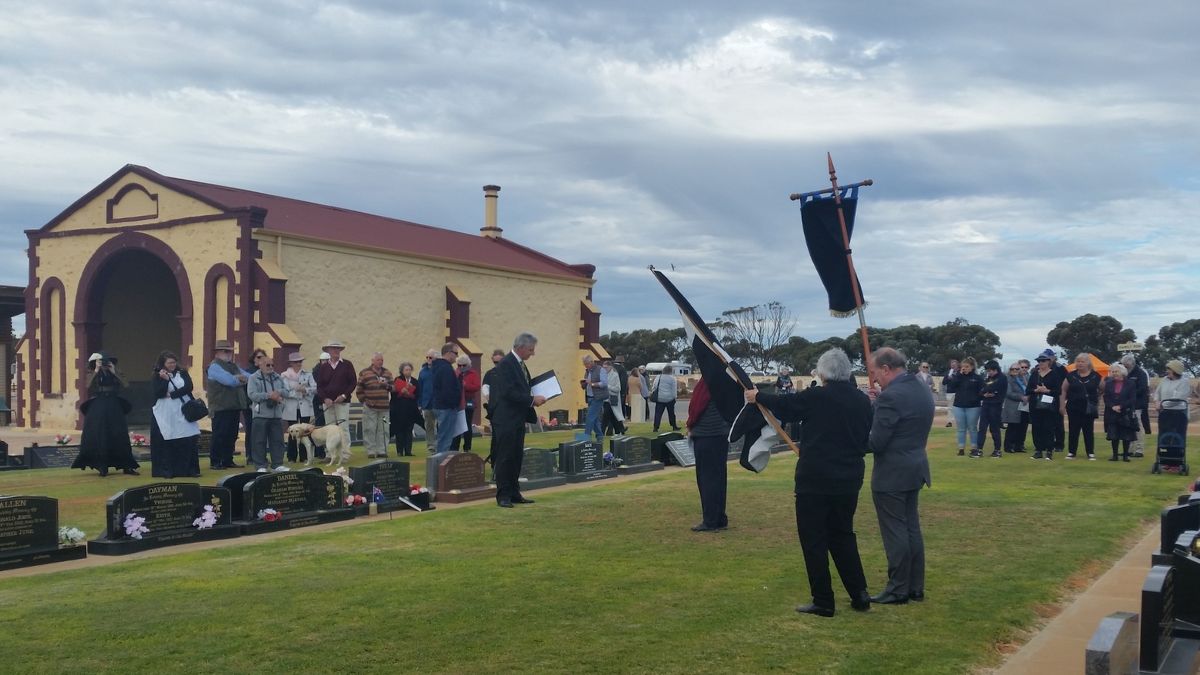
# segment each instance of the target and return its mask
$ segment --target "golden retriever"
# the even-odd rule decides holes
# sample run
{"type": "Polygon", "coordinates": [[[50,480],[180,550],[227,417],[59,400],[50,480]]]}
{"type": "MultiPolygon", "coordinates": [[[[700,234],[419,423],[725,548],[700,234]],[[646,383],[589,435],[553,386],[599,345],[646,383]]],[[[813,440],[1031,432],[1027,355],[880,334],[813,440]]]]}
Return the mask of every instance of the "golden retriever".
{"type": "Polygon", "coordinates": [[[291,424],[286,430],[289,437],[304,445],[307,450],[308,456],[305,466],[310,466],[314,457],[314,444],[325,447],[329,461],[327,465],[332,465],[336,462],[340,466],[350,461],[351,450],[341,427],[335,424],[319,427],[305,423],[291,424]]]}

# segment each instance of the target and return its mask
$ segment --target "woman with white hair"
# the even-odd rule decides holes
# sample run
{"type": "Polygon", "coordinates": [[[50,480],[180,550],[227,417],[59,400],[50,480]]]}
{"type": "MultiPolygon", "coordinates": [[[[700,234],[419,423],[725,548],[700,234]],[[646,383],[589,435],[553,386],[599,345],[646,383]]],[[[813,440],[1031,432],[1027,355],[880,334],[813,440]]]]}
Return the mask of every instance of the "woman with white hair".
{"type": "Polygon", "coordinates": [[[1186,444],[1186,437],[1188,422],[1188,403],[1191,393],[1191,383],[1189,378],[1185,378],[1185,368],[1180,360],[1174,359],[1166,362],[1166,376],[1158,383],[1155,394],[1156,407],[1159,412],[1159,441],[1161,445],[1166,434],[1176,434],[1181,443],[1186,444]]]}
{"type": "Polygon", "coordinates": [[[865,472],[865,457],[872,419],[872,407],[869,399],[855,384],[849,359],[843,350],[834,348],[821,355],[816,366],[823,386],[807,389],[793,395],[759,394],[757,389],[746,391],[746,402],[763,404],[782,422],[803,422],[798,445],[803,448],[795,469],[795,510],[798,533],[805,561],[812,598],[812,604],[797,606],[796,612],[826,617],[834,616],[835,608],[828,558],[832,557],[853,608],[858,611],[868,611],[871,602],[853,528],[853,521],[865,472]]]}
{"type": "Polygon", "coordinates": [[[1104,428],[1107,439],[1111,441],[1112,455],[1109,461],[1118,461],[1118,445],[1123,445],[1123,461],[1130,462],[1130,445],[1137,437],[1138,421],[1136,416],[1137,410],[1137,386],[1122,363],[1112,363],[1110,367],[1109,377],[1105,380],[1103,393],[1104,405],[1104,428]]]}
{"type": "Polygon", "coordinates": [[[481,387],[481,380],[479,374],[474,368],[470,357],[464,353],[456,357],[457,375],[460,383],[461,395],[459,408],[465,416],[466,422],[466,431],[453,439],[451,448],[456,451],[461,450],[469,453],[472,449],[473,427],[473,420],[475,408],[475,398],[481,387]]]}
{"type": "Polygon", "coordinates": [[[1091,353],[1081,352],[1074,359],[1075,370],[1067,375],[1062,384],[1059,402],[1060,414],[1068,419],[1068,460],[1076,457],[1080,435],[1082,434],[1088,460],[1094,460],[1094,420],[1098,415],[1101,378],[1092,368],[1091,353]]]}
{"type": "Polygon", "coordinates": [[[1028,398],[1025,393],[1028,379],[1027,374],[1022,368],[1019,362],[1013,362],[1008,366],[1007,385],[1003,406],[1001,420],[1006,426],[1004,441],[1004,451],[1008,453],[1023,453],[1028,421],[1028,398]]]}

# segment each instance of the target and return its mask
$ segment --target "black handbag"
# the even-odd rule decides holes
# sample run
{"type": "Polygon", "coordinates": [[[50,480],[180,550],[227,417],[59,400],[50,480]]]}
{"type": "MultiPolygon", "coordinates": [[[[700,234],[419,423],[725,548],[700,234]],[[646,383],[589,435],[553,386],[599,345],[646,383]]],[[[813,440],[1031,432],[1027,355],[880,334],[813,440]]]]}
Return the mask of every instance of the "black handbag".
{"type": "Polygon", "coordinates": [[[208,416],[209,414],[209,409],[204,401],[194,397],[182,404],[181,411],[185,419],[189,422],[196,422],[208,416]]]}
{"type": "Polygon", "coordinates": [[[1086,405],[1086,416],[1094,418],[1097,417],[1097,404],[1089,400],[1086,405]]]}

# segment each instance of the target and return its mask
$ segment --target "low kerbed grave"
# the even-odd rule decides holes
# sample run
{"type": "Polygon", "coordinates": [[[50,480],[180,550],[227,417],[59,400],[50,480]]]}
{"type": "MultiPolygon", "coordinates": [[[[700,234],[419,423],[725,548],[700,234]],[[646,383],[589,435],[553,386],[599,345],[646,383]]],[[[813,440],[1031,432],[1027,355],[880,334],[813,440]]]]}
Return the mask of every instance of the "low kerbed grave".
{"type": "Polygon", "coordinates": [[[87,556],[87,546],[80,544],[59,545],[58,500],[50,497],[30,496],[0,496],[0,571],[83,558],[87,556]]]}
{"type": "Polygon", "coordinates": [[[661,470],[665,468],[662,463],[654,460],[651,453],[651,443],[649,438],[645,437],[625,435],[619,435],[610,439],[609,451],[618,462],[617,469],[619,475],[626,475],[661,470]]]}
{"type": "Polygon", "coordinates": [[[240,536],[240,529],[233,524],[229,506],[229,491],[222,487],[207,487],[194,483],[167,483],[163,482],[129,488],[116,494],[106,502],[106,529],[99,537],[88,542],[89,553],[97,555],[123,555],[160,547],[240,536]]]}
{"type": "Polygon", "coordinates": [[[473,453],[452,451],[433,455],[426,460],[426,486],[433,492],[435,501],[445,503],[458,503],[493,498],[496,494],[496,488],[485,481],[483,459],[473,453]]]}
{"type": "Polygon", "coordinates": [[[651,438],[651,455],[653,460],[658,461],[667,466],[679,464],[667,448],[667,443],[684,438],[682,434],[678,432],[671,431],[657,434],[651,438]]]}
{"type": "Polygon", "coordinates": [[[341,477],[311,471],[301,471],[257,474],[256,478],[243,486],[243,511],[236,523],[244,534],[253,534],[347,520],[355,517],[355,510],[345,504],[345,483],[341,477]]]}

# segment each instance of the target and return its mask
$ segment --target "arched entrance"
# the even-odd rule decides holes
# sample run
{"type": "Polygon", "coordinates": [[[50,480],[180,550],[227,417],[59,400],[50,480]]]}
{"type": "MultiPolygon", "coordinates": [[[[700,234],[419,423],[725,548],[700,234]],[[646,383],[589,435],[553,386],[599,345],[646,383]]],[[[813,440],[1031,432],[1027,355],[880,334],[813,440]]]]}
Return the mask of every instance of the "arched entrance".
{"type": "MultiPolygon", "coordinates": [[[[192,338],[191,295],[182,265],[174,253],[161,241],[142,234],[130,233],[116,238],[97,251],[85,269],[80,289],[81,307],[77,306],[77,341],[83,348],[80,355],[80,370],[86,368],[86,360],[91,353],[103,351],[119,359],[119,368],[129,383],[127,395],[133,407],[128,420],[130,426],[148,426],[154,398],[152,391],[152,367],[161,350],[171,350],[181,356],[182,365],[188,366],[186,354],[192,338]]],[[[81,401],[86,399],[86,374],[80,381],[81,401]]]]}

